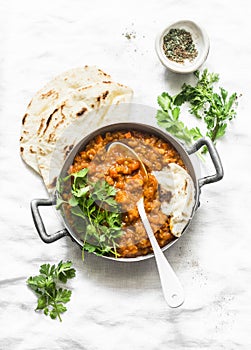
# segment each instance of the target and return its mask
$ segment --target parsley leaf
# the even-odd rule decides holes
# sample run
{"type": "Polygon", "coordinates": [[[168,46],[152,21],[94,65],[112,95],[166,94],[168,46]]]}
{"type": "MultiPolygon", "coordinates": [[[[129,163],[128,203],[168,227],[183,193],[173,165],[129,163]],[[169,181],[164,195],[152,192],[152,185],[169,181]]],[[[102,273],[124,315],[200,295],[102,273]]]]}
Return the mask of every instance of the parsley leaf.
{"type": "Polygon", "coordinates": [[[158,102],[160,106],[163,110],[158,110],[156,116],[158,123],[158,125],[166,129],[170,133],[189,144],[191,143],[193,139],[189,129],[187,128],[181,120],[179,120],[180,114],[180,107],[175,106],[173,97],[171,97],[168,93],[164,92],[158,97],[158,102]]]}
{"type": "Polygon", "coordinates": [[[31,290],[33,290],[38,297],[36,310],[43,310],[45,315],[49,315],[53,319],[58,318],[62,322],[61,314],[68,310],[64,305],[62,305],[70,301],[71,291],[67,289],[57,288],[57,283],[59,282],[66,283],[68,279],[75,277],[75,270],[72,266],[72,263],[69,261],[66,262],[60,261],[58,265],[44,264],[40,266],[39,275],[28,277],[27,284],[31,290]]]}

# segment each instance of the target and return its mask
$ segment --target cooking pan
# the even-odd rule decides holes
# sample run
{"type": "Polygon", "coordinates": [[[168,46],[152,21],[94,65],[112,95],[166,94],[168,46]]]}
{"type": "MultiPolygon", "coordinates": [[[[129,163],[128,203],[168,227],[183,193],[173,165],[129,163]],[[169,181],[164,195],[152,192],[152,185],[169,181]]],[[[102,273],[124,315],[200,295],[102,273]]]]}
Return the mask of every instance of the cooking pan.
{"type": "MultiPolygon", "coordinates": [[[[191,147],[187,148],[171,135],[156,127],[139,123],[127,122],[129,123],[121,123],[111,124],[95,130],[81,140],[72,150],[66,159],[64,163],[58,178],[62,178],[65,177],[70,166],[71,166],[76,155],[83,150],[88,143],[98,135],[117,131],[130,131],[134,130],[148,133],[169,142],[181,157],[193,181],[195,190],[195,200],[192,214],[190,219],[183,231],[181,236],[185,233],[199,205],[199,199],[202,186],[219,181],[223,176],[223,168],[217,151],[212,141],[208,138],[202,138],[196,141],[191,147]],[[202,147],[206,146],[215,169],[215,174],[207,176],[201,178],[197,178],[194,166],[192,162],[191,156],[202,147]]],[[[61,215],[65,228],[55,233],[51,234],[47,234],[39,209],[40,206],[56,206],[57,194],[56,190],[54,194],[51,198],[45,199],[35,199],[31,201],[31,209],[34,222],[40,238],[46,243],[51,243],[63,237],[68,236],[82,248],[83,247],[83,243],[71,226],[71,225],[63,215],[61,215]]],[[[113,260],[127,262],[137,261],[147,259],[153,257],[153,253],[132,258],[118,258],[102,255],[102,257],[113,260]]],[[[176,238],[161,249],[164,251],[172,246],[180,238],[176,238]]]]}

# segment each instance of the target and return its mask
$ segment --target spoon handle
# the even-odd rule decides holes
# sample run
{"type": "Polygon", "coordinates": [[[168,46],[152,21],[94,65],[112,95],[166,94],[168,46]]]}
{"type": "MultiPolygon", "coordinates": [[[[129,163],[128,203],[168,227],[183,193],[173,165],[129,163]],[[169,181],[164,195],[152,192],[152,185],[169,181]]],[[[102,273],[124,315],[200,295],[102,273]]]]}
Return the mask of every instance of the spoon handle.
{"type": "Polygon", "coordinates": [[[159,273],[161,283],[163,292],[165,299],[169,306],[174,308],[180,306],[184,301],[184,291],[182,286],[174,271],[164,255],[155,237],[146,214],[144,207],[143,197],[137,202],[137,207],[142,221],[147,233],[152,246],[156,261],[159,273]]]}

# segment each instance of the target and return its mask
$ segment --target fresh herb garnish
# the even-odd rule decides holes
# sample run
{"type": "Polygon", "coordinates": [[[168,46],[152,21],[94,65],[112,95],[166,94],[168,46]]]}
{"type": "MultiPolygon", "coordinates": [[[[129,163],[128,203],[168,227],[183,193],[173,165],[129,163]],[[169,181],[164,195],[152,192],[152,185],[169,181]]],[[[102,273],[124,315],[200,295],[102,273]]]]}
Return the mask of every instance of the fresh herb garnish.
{"type": "Polygon", "coordinates": [[[67,201],[63,200],[61,194],[59,194],[57,205],[57,209],[64,203],[68,203],[70,207],[70,211],[74,218],[74,225],[79,233],[84,233],[83,238],[83,251],[95,252],[97,255],[111,254],[118,258],[117,247],[117,239],[123,234],[121,229],[122,223],[120,209],[118,204],[115,199],[116,193],[116,189],[108,184],[105,180],[99,180],[94,183],[90,181],[87,175],[88,171],[88,167],[66,177],[63,181],[66,181],[73,177],[73,181],[71,185],[71,196],[67,201]]]}
{"type": "Polygon", "coordinates": [[[157,117],[158,125],[164,128],[176,137],[184,141],[188,144],[192,144],[192,141],[202,136],[198,128],[194,128],[190,129],[184,125],[184,123],[179,119],[180,115],[180,108],[174,102],[174,98],[167,93],[168,92],[163,92],[158,98],[158,104],[162,109],[157,111],[157,117]]]}
{"type": "Polygon", "coordinates": [[[184,83],[181,90],[177,95],[172,96],[165,92],[158,96],[158,103],[161,108],[157,113],[156,117],[159,125],[178,138],[189,144],[194,140],[204,136],[198,127],[189,129],[179,118],[180,116],[180,107],[183,103],[187,102],[189,106],[189,112],[197,118],[201,119],[205,123],[206,129],[206,135],[214,142],[225,134],[228,123],[230,121],[236,116],[237,96],[235,92],[228,98],[228,92],[221,87],[219,93],[215,92],[213,85],[219,81],[219,74],[210,73],[205,69],[201,74],[198,70],[194,74],[197,79],[196,85],[192,86],[184,83]]]}
{"type": "Polygon", "coordinates": [[[44,264],[40,266],[39,275],[31,277],[27,280],[27,284],[35,293],[38,297],[37,305],[36,310],[43,310],[45,315],[49,315],[53,319],[57,318],[62,322],[61,314],[68,310],[67,308],[63,305],[70,301],[71,295],[71,291],[67,289],[58,288],[58,283],[61,282],[65,284],[68,279],[75,277],[75,270],[72,266],[72,263],[70,261],[64,262],[60,261],[58,265],[44,264]]]}

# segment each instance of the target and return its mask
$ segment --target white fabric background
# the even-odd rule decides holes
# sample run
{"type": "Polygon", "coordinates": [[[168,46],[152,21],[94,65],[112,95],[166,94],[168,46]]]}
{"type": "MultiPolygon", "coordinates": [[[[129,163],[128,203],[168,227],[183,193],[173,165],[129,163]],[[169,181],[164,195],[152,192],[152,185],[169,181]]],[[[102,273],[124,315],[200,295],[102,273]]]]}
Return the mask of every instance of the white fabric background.
{"type": "MultiPolygon", "coordinates": [[[[0,223],[0,350],[38,350],[79,349],[83,350],[130,349],[140,350],[181,349],[228,349],[251,349],[250,327],[251,311],[250,211],[251,207],[250,162],[251,143],[250,132],[250,63],[251,59],[250,30],[251,9],[249,1],[191,1],[156,0],[140,1],[62,0],[24,1],[10,0],[0,2],[0,171],[1,200],[0,223]],[[32,198],[46,198],[47,194],[40,179],[19,158],[19,139],[21,119],[33,94],[51,78],[65,70],[85,64],[95,64],[112,75],[113,79],[130,86],[134,91],[134,102],[157,107],[156,97],[163,91],[176,92],[184,81],[188,81],[192,77],[176,75],[165,70],[158,60],[154,48],[155,35],[168,23],[180,19],[190,19],[200,22],[207,31],[210,39],[211,47],[205,66],[211,71],[220,73],[221,83],[228,91],[243,94],[239,102],[238,115],[224,139],[218,143],[218,150],[221,156],[225,172],[224,180],[203,188],[200,207],[187,234],[173,247],[166,254],[185,288],[186,300],[181,308],[169,309],[163,298],[154,260],[131,264],[112,262],[90,255],[82,262],[80,249],[67,238],[50,245],[43,244],[36,233],[31,216],[29,205],[32,198]],[[40,265],[45,262],[56,263],[62,259],[71,259],[77,271],[77,277],[69,284],[73,292],[71,301],[61,323],[34,312],[36,299],[25,283],[28,276],[36,274],[40,265]],[[125,32],[134,32],[136,37],[129,40],[124,36],[125,32]]],[[[44,213],[50,223],[50,230],[60,227],[54,212],[47,208],[44,213]]]]}

